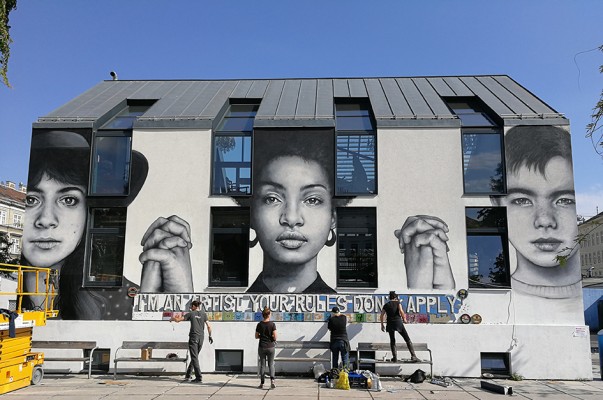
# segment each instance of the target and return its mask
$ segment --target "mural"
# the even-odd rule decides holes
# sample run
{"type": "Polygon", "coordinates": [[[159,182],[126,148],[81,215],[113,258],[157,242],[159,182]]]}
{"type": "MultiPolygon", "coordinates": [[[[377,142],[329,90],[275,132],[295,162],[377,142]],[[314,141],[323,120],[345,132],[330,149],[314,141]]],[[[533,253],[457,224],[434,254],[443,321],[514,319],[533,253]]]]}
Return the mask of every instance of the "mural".
{"type": "Polygon", "coordinates": [[[564,299],[579,298],[581,294],[581,285],[580,262],[576,243],[577,229],[575,199],[573,184],[570,136],[568,132],[560,128],[551,126],[520,126],[510,129],[505,136],[505,145],[507,180],[507,196],[492,197],[492,204],[506,207],[508,224],[509,240],[516,251],[517,261],[516,268],[511,277],[511,286],[515,291],[529,296],[552,299],[564,299]],[[567,263],[563,266],[556,260],[558,255],[567,256],[567,263]]]}
{"type": "MultiPolygon", "coordinates": [[[[287,321],[320,321],[334,304],[347,312],[352,320],[360,322],[377,322],[384,295],[338,294],[319,274],[337,267],[332,253],[321,258],[322,249],[336,244],[337,207],[346,207],[352,199],[334,197],[335,139],[333,130],[256,130],[253,139],[253,192],[249,199],[238,200],[240,205],[249,205],[251,233],[249,247],[259,245],[262,251],[261,272],[252,281],[245,294],[208,294],[193,285],[194,279],[208,272],[202,261],[193,269],[191,225],[195,223],[193,216],[151,217],[152,222],[141,237],[139,248],[133,247],[142,267],[124,266],[122,285],[117,287],[83,287],[82,282],[91,282],[85,271],[85,259],[105,250],[91,240],[86,244],[86,233],[93,223],[92,210],[105,207],[126,207],[135,199],[145,182],[149,168],[146,157],[137,151],[132,151],[129,186],[123,187],[123,180],[111,186],[126,193],[89,195],[90,165],[98,162],[99,167],[110,165],[104,160],[90,160],[92,130],[53,131],[33,130],[23,247],[22,264],[53,268],[60,271],[59,280],[53,283],[58,294],[56,304],[62,319],[169,319],[172,313],[185,310],[189,301],[200,299],[214,320],[255,320],[257,311],[268,304],[273,309],[275,318],[287,321]]],[[[574,243],[577,233],[569,135],[564,129],[548,126],[519,126],[509,130],[505,137],[507,195],[491,197],[492,204],[506,208],[509,241],[516,251],[517,265],[511,268],[512,293],[532,299],[567,301],[566,311],[574,310],[581,293],[579,261],[574,243]],[[562,266],[556,260],[557,255],[567,255],[567,263],[562,266]]],[[[466,277],[454,275],[450,260],[451,247],[457,252],[466,252],[466,247],[456,243],[450,247],[449,227],[443,218],[432,215],[402,215],[403,224],[393,232],[403,259],[399,274],[406,274],[407,289],[420,293],[443,290],[435,294],[411,294],[401,297],[406,311],[414,322],[454,322],[458,304],[451,294],[466,277]]],[[[528,319],[543,311],[527,300],[517,313],[528,319]]],[[[29,297],[23,300],[25,307],[34,309],[43,305],[44,299],[29,297]]],[[[388,283],[387,289],[399,289],[403,280],[388,283]]],[[[25,282],[26,291],[36,285],[34,277],[25,282]]],[[[393,240],[380,246],[395,246],[393,240]]],[[[456,273],[467,270],[456,265],[456,273]]]]}
{"type": "Polygon", "coordinates": [[[336,203],[333,198],[334,168],[334,132],[312,131],[307,132],[256,131],[254,135],[253,180],[253,191],[251,205],[251,223],[263,252],[263,270],[248,290],[249,293],[333,293],[336,292],[324,282],[318,272],[318,254],[325,245],[332,246],[335,242],[336,214],[336,203]]]}
{"type": "MultiPolygon", "coordinates": [[[[55,306],[59,311],[59,317],[65,319],[127,319],[131,317],[131,299],[127,297],[126,288],[132,284],[124,279],[123,288],[101,289],[82,289],[86,241],[84,237],[88,215],[88,186],[90,163],[90,143],[91,131],[43,131],[34,131],[32,138],[22,255],[21,264],[55,269],[59,271],[59,282],[52,282],[56,293],[55,306]]],[[[130,194],[117,200],[116,204],[124,208],[136,197],[146,178],[148,167],[146,160],[139,152],[133,152],[130,194]]],[[[22,300],[25,309],[39,309],[46,299],[29,296],[22,300]]],[[[36,287],[35,275],[25,277],[24,286],[26,292],[36,287]]],[[[90,254],[99,250],[91,247],[90,254]]],[[[36,282],[40,286],[46,282],[36,282]]]]}
{"type": "Polygon", "coordinates": [[[449,231],[448,226],[443,220],[437,217],[425,215],[415,215],[407,218],[401,229],[395,231],[394,234],[398,240],[400,249],[404,256],[404,262],[407,278],[408,289],[455,289],[455,282],[448,256],[449,248],[447,244],[449,239],[446,233],[449,231]]]}
{"type": "MultiPolygon", "coordinates": [[[[133,316],[133,320],[168,320],[174,315],[186,310],[188,305],[195,300],[200,301],[210,320],[235,321],[258,321],[261,316],[261,309],[268,306],[273,312],[273,319],[280,321],[307,322],[326,321],[333,306],[338,306],[351,322],[379,323],[379,317],[382,307],[388,300],[387,295],[313,294],[140,294],[135,297],[133,316]]],[[[400,295],[400,301],[410,323],[445,323],[453,321],[461,306],[462,301],[452,295],[416,294],[418,295],[400,295]]]]}

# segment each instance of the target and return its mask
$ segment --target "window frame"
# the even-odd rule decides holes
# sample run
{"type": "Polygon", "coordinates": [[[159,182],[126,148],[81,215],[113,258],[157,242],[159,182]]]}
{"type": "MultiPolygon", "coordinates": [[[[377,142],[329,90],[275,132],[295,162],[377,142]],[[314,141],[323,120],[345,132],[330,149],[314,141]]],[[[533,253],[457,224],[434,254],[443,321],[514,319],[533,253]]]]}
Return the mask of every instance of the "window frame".
{"type": "Polygon", "coordinates": [[[466,196],[501,196],[507,194],[504,140],[504,133],[502,128],[504,124],[503,120],[482,101],[477,97],[473,96],[465,97],[460,96],[458,97],[444,97],[442,98],[452,114],[457,116],[461,124],[461,150],[462,160],[461,160],[463,180],[463,194],[466,196]],[[465,135],[478,134],[499,135],[500,141],[500,151],[501,187],[500,191],[488,190],[490,191],[471,191],[467,190],[467,183],[465,165],[465,135]],[[473,124],[462,117],[468,115],[481,115],[485,122],[482,124],[477,123],[473,124]],[[473,110],[473,112],[458,112],[460,108],[453,106],[456,104],[463,104],[468,107],[461,110],[473,110]]]}
{"type": "Polygon", "coordinates": [[[252,193],[252,168],[253,162],[252,158],[253,140],[253,125],[260,106],[260,101],[255,99],[231,99],[226,109],[221,117],[216,119],[217,122],[213,130],[211,146],[211,188],[210,186],[211,195],[215,196],[250,197],[252,193]],[[217,139],[221,137],[232,138],[242,138],[241,159],[237,161],[217,161],[217,139]],[[235,181],[230,180],[225,174],[225,185],[220,186],[216,186],[216,174],[218,163],[229,165],[221,168],[236,168],[235,181]],[[248,119],[251,124],[250,129],[239,130],[235,129],[226,129],[223,127],[228,119],[248,119]],[[231,113],[236,112],[236,106],[256,108],[248,112],[254,116],[232,116],[231,113]],[[248,169],[248,177],[241,177],[241,171],[248,169]],[[247,151],[245,147],[246,142],[249,143],[247,151]],[[249,161],[244,161],[248,155],[249,161]],[[224,192],[219,191],[224,188],[224,192]]]}
{"type": "Polygon", "coordinates": [[[244,355],[244,350],[240,349],[215,349],[215,372],[236,372],[243,373],[244,355]],[[226,366],[219,365],[219,353],[230,354],[239,354],[240,356],[241,364],[233,365],[229,365],[230,369],[226,366]]]}
{"type": "MultiPolygon", "coordinates": [[[[336,284],[337,288],[378,288],[379,282],[377,256],[378,256],[377,229],[377,211],[376,207],[337,207],[336,252],[336,284]],[[342,263],[344,262],[343,257],[351,257],[341,253],[340,247],[342,234],[354,234],[354,228],[358,231],[362,229],[368,229],[367,234],[372,234],[372,265],[371,269],[367,272],[368,275],[373,274],[374,278],[370,281],[365,281],[352,284],[348,281],[343,281],[341,275],[342,263]],[[341,219],[344,214],[349,214],[348,216],[358,215],[371,220],[373,226],[365,227],[356,226],[352,227],[342,226],[341,219]]],[[[343,249],[344,252],[352,249],[343,249]]],[[[359,250],[371,250],[371,249],[356,249],[359,250]]]]}
{"type": "Polygon", "coordinates": [[[124,267],[126,230],[127,218],[127,207],[116,207],[98,206],[98,207],[88,207],[88,223],[86,229],[85,262],[84,274],[82,280],[83,287],[122,287],[124,278],[123,273],[124,267]],[[113,237],[123,235],[122,247],[121,273],[118,278],[113,281],[100,281],[95,278],[91,280],[91,275],[93,264],[92,255],[93,257],[93,241],[94,235],[113,237]],[[120,209],[124,211],[123,226],[117,227],[94,227],[95,219],[95,215],[94,210],[106,209],[113,210],[120,209]]]}
{"type": "Polygon", "coordinates": [[[475,128],[471,128],[461,129],[461,143],[463,188],[463,194],[466,196],[502,196],[507,193],[506,180],[506,172],[504,146],[504,136],[501,129],[493,128],[475,128]],[[465,135],[489,135],[494,136],[498,135],[500,146],[500,154],[501,182],[502,186],[501,191],[468,191],[467,188],[466,172],[465,167],[465,135]]]}
{"type": "Polygon", "coordinates": [[[99,130],[94,133],[92,141],[92,150],[90,164],[90,176],[88,188],[88,195],[91,197],[107,197],[120,198],[127,197],[130,193],[133,153],[132,131],[108,130],[99,130]],[[110,137],[119,137],[128,138],[128,153],[125,160],[126,161],[128,178],[126,193],[96,192],[93,190],[94,186],[97,182],[96,179],[99,165],[95,160],[98,156],[97,150],[99,146],[96,140],[110,137]]]}
{"type": "Polygon", "coordinates": [[[469,207],[465,207],[465,216],[466,226],[465,230],[466,238],[467,270],[468,288],[473,289],[498,290],[502,289],[505,290],[511,289],[511,282],[508,233],[508,221],[505,207],[487,206],[482,207],[474,206],[469,207]],[[502,252],[504,258],[506,277],[506,283],[501,285],[492,283],[481,283],[472,281],[470,272],[471,264],[469,249],[469,236],[474,237],[499,237],[501,242],[502,252]],[[495,209],[500,211],[504,216],[504,226],[474,227],[467,226],[467,220],[469,219],[468,212],[471,209],[495,209]]]}
{"type": "Polygon", "coordinates": [[[233,287],[248,287],[249,283],[249,257],[250,215],[250,207],[210,207],[210,237],[208,279],[208,287],[216,288],[233,287]],[[214,257],[214,245],[216,241],[215,233],[225,233],[238,234],[242,236],[243,242],[241,246],[241,250],[247,253],[242,257],[247,259],[243,266],[245,270],[241,271],[241,280],[237,281],[228,281],[216,280],[213,275],[214,271],[214,261],[220,261],[214,257]],[[234,215],[238,217],[245,217],[245,221],[237,221],[243,226],[233,227],[220,227],[216,228],[214,225],[216,216],[219,215],[234,215]]]}
{"type": "MultiPolygon", "coordinates": [[[[334,188],[335,196],[357,196],[361,197],[368,196],[373,196],[378,194],[378,163],[377,140],[377,126],[370,102],[369,98],[335,98],[334,103],[335,135],[335,183],[334,188]],[[338,184],[340,174],[339,151],[339,138],[365,137],[372,137],[372,164],[373,186],[372,190],[362,191],[344,191],[338,184]],[[356,129],[352,129],[342,128],[342,124],[338,121],[356,118],[361,118],[363,119],[367,118],[371,129],[364,129],[360,126],[356,129]],[[339,106],[359,106],[358,115],[339,115],[343,112],[354,112],[347,110],[338,110],[339,106]]],[[[347,150],[343,148],[342,152],[352,153],[348,146],[347,150]]],[[[359,153],[364,158],[368,158],[365,154],[359,153]]],[[[363,165],[364,172],[368,175],[365,166],[363,165]]],[[[362,143],[362,138],[357,143],[362,143]]],[[[345,178],[341,179],[347,182],[345,178]]],[[[369,161],[371,156],[368,156],[369,161]]]]}

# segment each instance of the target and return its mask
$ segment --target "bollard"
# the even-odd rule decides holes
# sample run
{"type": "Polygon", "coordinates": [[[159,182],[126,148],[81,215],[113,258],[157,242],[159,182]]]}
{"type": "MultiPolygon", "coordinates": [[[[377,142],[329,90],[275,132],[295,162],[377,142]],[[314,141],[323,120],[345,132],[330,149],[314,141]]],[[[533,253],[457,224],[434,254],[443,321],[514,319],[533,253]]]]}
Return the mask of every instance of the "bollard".
{"type": "Polygon", "coordinates": [[[603,345],[603,329],[598,332],[598,344],[599,362],[601,379],[603,380],[603,355],[602,351],[603,345]]]}

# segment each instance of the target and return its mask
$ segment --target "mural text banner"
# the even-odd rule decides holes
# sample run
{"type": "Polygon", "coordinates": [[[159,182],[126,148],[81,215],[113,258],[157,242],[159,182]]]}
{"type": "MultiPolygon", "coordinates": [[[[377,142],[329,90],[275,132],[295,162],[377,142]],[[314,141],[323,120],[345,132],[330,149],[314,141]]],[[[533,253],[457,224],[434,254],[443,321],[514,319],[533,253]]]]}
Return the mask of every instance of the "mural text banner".
{"type": "MultiPolygon", "coordinates": [[[[132,320],[168,320],[176,313],[187,312],[192,301],[199,300],[211,321],[261,321],[261,310],[268,306],[272,311],[272,319],[276,321],[303,322],[316,322],[326,320],[334,306],[339,307],[342,313],[347,314],[351,322],[379,322],[379,315],[383,306],[388,300],[387,295],[373,294],[364,295],[358,294],[237,294],[192,294],[140,293],[135,296],[132,316],[132,320]]],[[[413,294],[411,295],[400,295],[400,300],[410,323],[444,323],[452,321],[461,304],[460,300],[452,295],[413,294]]]]}

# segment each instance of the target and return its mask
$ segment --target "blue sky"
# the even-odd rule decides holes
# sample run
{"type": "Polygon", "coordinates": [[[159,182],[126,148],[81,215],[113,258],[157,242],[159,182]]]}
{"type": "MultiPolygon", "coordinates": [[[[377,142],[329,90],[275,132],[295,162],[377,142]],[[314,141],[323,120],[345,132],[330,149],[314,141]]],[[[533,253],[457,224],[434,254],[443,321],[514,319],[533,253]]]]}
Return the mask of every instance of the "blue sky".
{"type": "Polygon", "coordinates": [[[590,216],[603,209],[603,162],[584,135],[586,125],[603,86],[603,76],[597,68],[603,63],[603,53],[592,50],[603,43],[603,0],[487,0],[359,1],[355,0],[255,1],[64,0],[60,1],[18,0],[18,8],[10,14],[12,42],[9,75],[13,88],[0,87],[0,181],[26,182],[32,123],[103,80],[110,79],[109,71],[116,70],[120,79],[197,79],[464,75],[483,74],[507,74],[571,120],[575,181],[579,214],[590,216]]]}

